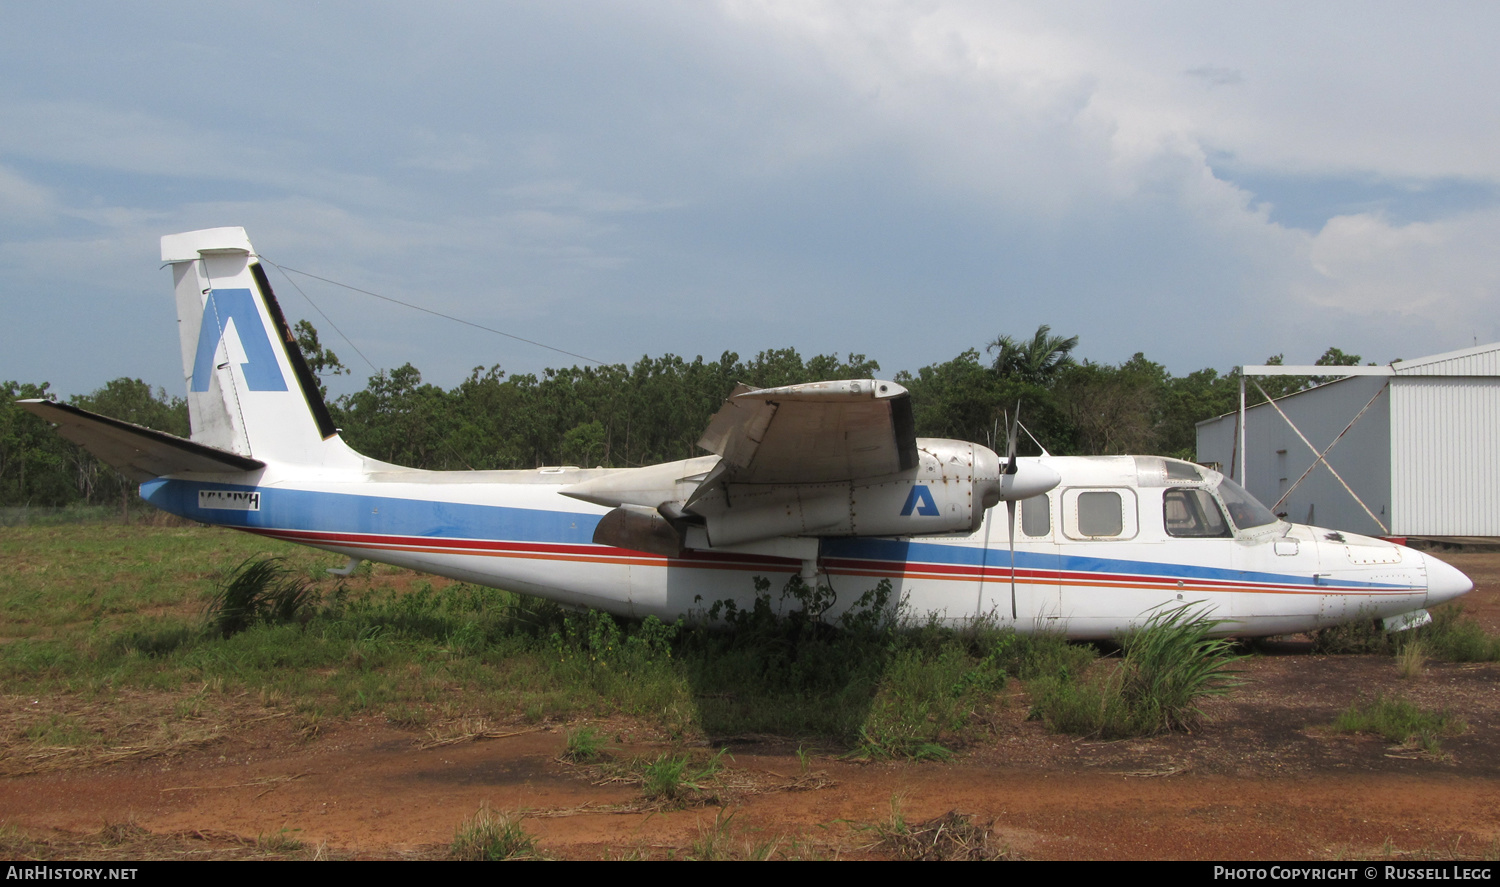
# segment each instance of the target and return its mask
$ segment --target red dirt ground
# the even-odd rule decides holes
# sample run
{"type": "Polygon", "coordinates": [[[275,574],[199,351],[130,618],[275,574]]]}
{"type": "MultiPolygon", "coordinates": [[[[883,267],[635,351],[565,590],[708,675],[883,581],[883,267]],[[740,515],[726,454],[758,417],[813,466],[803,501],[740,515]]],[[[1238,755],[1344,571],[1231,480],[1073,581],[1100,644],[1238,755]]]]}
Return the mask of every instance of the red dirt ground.
{"type": "MultiPolygon", "coordinates": [[[[1500,854],[1499,665],[1429,664],[1420,679],[1401,680],[1390,657],[1313,655],[1305,638],[1269,645],[1243,667],[1244,687],[1208,705],[1209,720],[1196,733],[1108,743],[1053,736],[1025,717],[1027,706],[1019,694],[995,720],[990,737],[947,763],[856,763],[814,754],[804,764],[784,742],[732,741],[732,761],[711,802],[675,811],[643,811],[639,786],[607,782],[607,770],[562,763],[563,728],[514,726],[509,736],[424,749],[428,736],[374,719],[324,724],[315,739],[304,739],[289,716],[249,722],[225,737],[178,755],[0,778],[0,845],[9,855],[45,858],[241,858],[245,857],[428,858],[445,856],[459,822],[480,808],[521,812],[542,853],[561,858],[680,857],[702,852],[705,838],[718,835],[720,853],[767,849],[776,857],[883,858],[868,824],[889,821],[894,798],[910,823],[957,811],[992,829],[995,846],[1027,859],[1319,859],[1360,857],[1493,858],[1500,854]],[[1469,723],[1465,734],[1443,740],[1441,756],[1423,755],[1370,736],[1337,734],[1326,729],[1340,711],[1377,692],[1399,693],[1424,706],[1451,709],[1469,723]]],[[[1492,633],[1500,629],[1500,554],[1445,554],[1477,581],[1466,605],[1492,633]]],[[[678,748],[624,722],[603,724],[619,757],[652,756],[678,748]]]]}

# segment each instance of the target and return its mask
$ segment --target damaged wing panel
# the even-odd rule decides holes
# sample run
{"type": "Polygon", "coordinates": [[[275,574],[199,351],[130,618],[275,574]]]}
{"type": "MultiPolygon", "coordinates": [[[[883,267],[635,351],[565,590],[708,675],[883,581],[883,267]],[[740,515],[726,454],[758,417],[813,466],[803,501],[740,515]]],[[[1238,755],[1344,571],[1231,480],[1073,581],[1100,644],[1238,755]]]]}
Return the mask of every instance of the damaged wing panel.
{"type": "Polygon", "coordinates": [[[827,483],[882,476],[913,468],[918,462],[909,395],[901,385],[876,379],[805,384],[757,390],[740,385],[712,420],[699,445],[723,457],[727,478],[738,483],[827,483]]]}

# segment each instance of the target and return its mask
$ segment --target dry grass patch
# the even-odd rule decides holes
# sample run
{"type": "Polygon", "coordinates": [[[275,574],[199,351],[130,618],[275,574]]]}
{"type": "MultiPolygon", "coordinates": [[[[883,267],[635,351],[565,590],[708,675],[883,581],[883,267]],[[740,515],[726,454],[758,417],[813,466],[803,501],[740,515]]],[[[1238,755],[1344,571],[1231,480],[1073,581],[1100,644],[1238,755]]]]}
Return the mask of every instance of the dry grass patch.
{"type": "Polygon", "coordinates": [[[255,722],[287,716],[286,712],[267,712],[265,706],[243,694],[229,697],[206,686],[186,692],[148,692],[126,691],[87,700],[74,696],[0,696],[0,775],[9,776],[86,767],[181,753],[207,744],[255,722]]]}
{"type": "Polygon", "coordinates": [[[909,823],[902,811],[901,797],[892,798],[890,818],[866,827],[877,839],[861,849],[885,852],[907,861],[991,861],[1020,858],[1007,846],[998,842],[992,833],[993,823],[989,826],[980,826],[967,814],[951,811],[938,817],[918,823],[909,823]]]}
{"type": "Polygon", "coordinates": [[[0,828],[0,856],[16,861],[81,861],[284,860],[321,860],[333,858],[325,844],[311,845],[296,838],[295,833],[287,830],[252,838],[209,830],[185,832],[152,832],[134,823],[116,823],[92,833],[53,831],[43,835],[28,834],[13,828],[0,828]]]}

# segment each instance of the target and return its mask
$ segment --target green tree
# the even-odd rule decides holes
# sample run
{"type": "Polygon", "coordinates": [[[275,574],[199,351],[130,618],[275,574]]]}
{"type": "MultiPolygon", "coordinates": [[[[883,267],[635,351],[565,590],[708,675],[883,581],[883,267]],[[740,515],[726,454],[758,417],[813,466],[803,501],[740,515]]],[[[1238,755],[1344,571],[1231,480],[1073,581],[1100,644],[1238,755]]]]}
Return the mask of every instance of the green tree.
{"type": "MultiPolygon", "coordinates": [[[[184,398],[169,396],[163,388],[153,388],[142,380],[122,377],[111,381],[90,394],[72,398],[72,405],[106,416],[185,438],[190,434],[187,406],[184,398]]],[[[138,499],[137,485],[97,460],[82,448],[72,446],[68,461],[76,489],[84,500],[92,504],[117,503],[127,504],[138,499]]]]}
{"type": "Polygon", "coordinates": [[[444,464],[445,440],[454,423],[446,392],[438,386],[422,383],[420,370],[408,363],[396,369],[371,376],[365,389],[339,401],[339,415],[346,439],[355,449],[382,460],[409,467],[426,468],[464,467],[444,464]]]}
{"type": "Polygon", "coordinates": [[[79,496],[72,482],[71,471],[74,447],[58,435],[49,424],[25,411],[15,402],[19,399],[52,399],[48,383],[38,385],[8,381],[3,384],[3,400],[0,404],[0,506],[61,506],[77,500],[79,496]]]}
{"type": "Polygon", "coordinates": [[[1088,455],[1142,454],[1159,452],[1162,444],[1163,402],[1169,376],[1162,365],[1149,361],[1139,352],[1118,367],[1095,364],[1086,360],[1063,369],[1053,390],[1059,407],[1073,428],[1075,453],[1088,455]]]}
{"type": "MultiPolygon", "coordinates": [[[[136,485],[93,458],[88,452],[64,439],[47,422],[20,409],[15,400],[53,397],[48,387],[6,381],[0,411],[0,505],[62,506],[79,502],[102,504],[136,500],[136,485]]],[[[154,389],[139,379],[120,378],[110,382],[90,394],[72,398],[73,405],[104,415],[186,438],[189,432],[185,400],[168,396],[163,389],[154,389]]]]}
{"type": "Polygon", "coordinates": [[[299,320],[294,326],[294,333],[297,344],[309,368],[319,378],[319,390],[322,397],[327,400],[327,387],[324,379],[333,376],[345,375],[351,372],[339,359],[334,352],[321,346],[317,330],[308,320],[299,320]]]}
{"type": "Polygon", "coordinates": [[[1040,325],[1030,341],[1018,341],[1007,335],[999,336],[988,345],[986,352],[996,354],[991,368],[999,375],[1042,386],[1048,386],[1064,368],[1073,364],[1071,353],[1079,343],[1079,336],[1065,337],[1050,335],[1050,325],[1040,325]]]}
{"type": "Polygon", "coordinates": [[[1160,454],[1192,461],[1196,459],[1196,424],[1201,421],[1235,411],[1238,407],[1238,370],[1222,376],[1210,367],[1183,376],[1170,378],[1163,393],[1160,454]]]}
{"type": "MultiPolygon", "coordinates": [[[[1362,359],[1360,355],[1346,353],[1336,347],[1330,347],[1324,353],[1314,364],[1318,366],[1359,366],[1362,359]]],[[[1319,385],[1334,381],[1342,377],[1336,375],[1315,375],[1308,378],[1312,385],[1319,385]]]]}

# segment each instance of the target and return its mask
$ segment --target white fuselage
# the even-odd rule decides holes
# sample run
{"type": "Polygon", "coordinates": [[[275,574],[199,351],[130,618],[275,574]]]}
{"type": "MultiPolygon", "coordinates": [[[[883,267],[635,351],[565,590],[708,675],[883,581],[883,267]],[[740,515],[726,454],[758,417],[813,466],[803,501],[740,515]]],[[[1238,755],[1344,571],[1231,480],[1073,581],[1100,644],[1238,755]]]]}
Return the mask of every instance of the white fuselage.
{"type": "MultiPolygon", "coordinates": [[[[1202,468],[1200,481],[1163,480],[1160,459],[1136,457],[1077,457],[1047,459],[1063,480],[1055,489],[1016,508],[1013,527],[1004,506],[991,508],[977,532],[942,536],[822,538],[818,578],[838,595],[833,614],[886,578],[905,603],[907,616],[958,625],[982,618],[1023,631],[1053,631],[1075,638],[1107,638],[1137,624],[1162,605],[1202,602],[1232,635],[1269,635],[1299,632],[1355,619],[1394,617],[1455,597],[1472,587],[1465,576],[1440,561],[1395,543],[1276,521],[1247,529],[1226,526],[1222,537],[1183,537],[1168,502],[1188,495],[1215,496],[1219,475],[1202,468]]],[[[146,500],[172,513],[340,553],[628,616],[670,619],[702,613],[716,600],[754,601],[754,577],[763,576],[778,590],[801,566],[797,560],[708,549],[671,557],[593,543],[594,526],[609,509],[567,497],[564,488],[611,473],[609,469],[558,468],[533,471],[429,472],[370,463],[358,470],[273,465],[252,474],[162,478],[141,487],[146,500]]]]}

